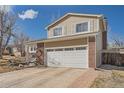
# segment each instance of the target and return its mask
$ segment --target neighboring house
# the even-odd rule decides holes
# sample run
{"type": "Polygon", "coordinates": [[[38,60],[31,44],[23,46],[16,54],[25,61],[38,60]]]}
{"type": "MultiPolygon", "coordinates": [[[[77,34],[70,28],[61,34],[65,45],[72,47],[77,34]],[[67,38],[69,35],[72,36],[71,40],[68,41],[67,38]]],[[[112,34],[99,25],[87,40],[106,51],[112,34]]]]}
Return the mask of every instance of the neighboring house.
{"type": "MultiPolygon", "coordinates": [[[[31,44],[29,48],[28,46],[28,53],[32,54],[36,53],[37,48],[37,44],[33,43],[35,44],[31,44]]],[[[27,49],[26,48],[26,50],[27,50],[27,49]]]]}
{"type": "MultiPolygon", "coordinates": [[[[44,60],[44,65],[54,67],[64,67],[83,68],[95,68],[101,65],[101,55],[100,51],[103,49],[106,49],[107,45],[107,24],[106,20],[103,15],[87,14],[69,13],[67,13],[62,17],[46,27],[48,38],[48,39],[43,40],[39,40],[27,42],[26,46],[26,50],[28,55],[33,52],[34,54],[34,51],[31,51],[31,47],[35,47],[40,48],[44,50],[43,56],[44,60]]],[[[36,49],[35,52],[36,54],[36,49]]]]}
{"type": "MultiPolygon", "coordinates": [[[[35,56],[37,49],[37,42],[33,42],[35,43],[28,44],[28,42],[25,46],[25,49],[27,60],[31,57],[35,56]]],[[[30,43],[30,42],[29,41],[29,43],[30,43]]]]}

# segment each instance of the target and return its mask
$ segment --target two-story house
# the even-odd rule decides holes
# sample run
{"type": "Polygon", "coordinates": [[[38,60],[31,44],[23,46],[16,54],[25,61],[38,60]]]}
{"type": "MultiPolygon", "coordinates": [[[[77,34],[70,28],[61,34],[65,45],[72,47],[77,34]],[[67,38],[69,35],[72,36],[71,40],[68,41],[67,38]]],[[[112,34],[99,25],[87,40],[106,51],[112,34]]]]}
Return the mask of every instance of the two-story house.
{"type": "Polygon", "coordinates": [[[66,14],[57,20],[46,27],[48,38],[49,39],[43,40],[39,40],[35,41],[27,42],[26,47],[27,45],[26,50],[28,54],[31,53],[31,46],[44,49],[43,50],[44,63],[46,66],[57,67],[64,67],[83,68],[95,68],[101,65],[101,55],[100,51],[103,49],[106,49],[107,43],[107,24],[106,20],[103,15],[89,14],[88,14],[68,13],[66,14]]]}

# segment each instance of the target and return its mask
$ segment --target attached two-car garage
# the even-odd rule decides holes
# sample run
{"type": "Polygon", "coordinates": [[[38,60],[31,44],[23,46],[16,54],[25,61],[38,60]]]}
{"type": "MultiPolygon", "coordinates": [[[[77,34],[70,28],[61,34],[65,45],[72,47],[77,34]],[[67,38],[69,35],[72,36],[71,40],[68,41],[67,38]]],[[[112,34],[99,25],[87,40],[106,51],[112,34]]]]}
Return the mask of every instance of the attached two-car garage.
{"type": "Polygon", "coordinates": [[[87,46],[70,46],[66,47],[58,47],[50,48],[46,49],[47,53],[47,65],[53,67],[66,67],[81,68],[88,68],[88,50],[87,46]]]}
{"type": "Polygon", "coordinates": [[[40,51],[41,52],[40,57],[38,55],[38,58],[43,59],[39,62],[42,63],[43,63],[44,66],[59,67],[64,67],[81,68],[95,68],[100,65],[98,64],[101,62],[96,55],[100,54],[96,51],[96,45],[95,38],[94,36],[86,37],[83,38],[83,36],[79,38],[79,36],[77,39],[77,35],[74,40],[74,35],[72,40],[72,38],[61,38],[57,39],[59,38],[54,39],[46,40],[42,42],[37,42],[37,47],[40,51]]]}

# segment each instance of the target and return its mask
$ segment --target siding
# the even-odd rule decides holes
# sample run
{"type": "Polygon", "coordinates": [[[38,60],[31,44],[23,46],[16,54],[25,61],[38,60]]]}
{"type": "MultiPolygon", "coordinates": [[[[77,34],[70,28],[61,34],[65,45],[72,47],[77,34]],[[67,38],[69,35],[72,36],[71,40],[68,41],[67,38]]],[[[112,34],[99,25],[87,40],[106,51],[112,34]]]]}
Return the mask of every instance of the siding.
{"type": "Polygon", "coordinates": [[[99,28],[100,32],[99,33],[96,37],[96,66],[99,67],[100,66],[102,62],[101,61],[101,51],[102,49],[106,49],[107,47],[107,31],[105,31],[106,29],[104,27],[104,23],[103,25],[104,21],[103,20],[99,20],[99,28]]]}
{"type": "Polygon", "coordinates": [[[104,20],[100,20],[99,23],[100,30],[102,35],[101,34],[102,42],[101,40],[102,44],[102,49],[107,49],[107,30],[106,32],[107,28],[107,27],[104,27],[104,25],[105,23],[105,26],[107,26],[106,23],[107,24],[104,20]]]}
{"type": "Polygon", "coordinates": [[[46,42],[45,44],[45,48],[58,47],[70,46],[77,45],[86,45],[87,43],[87,38],[82,38],[80,39],[65,40],[61,41],[50,42],[46,42]]]}
{"type": "Polygon", "coordinates": [[[52,38],[53,36],[53,29],[54,29],[58,26],[62,26],[63,28],[63,34],[64,36],[69,35],[75,34],[75,27],[76,23],[87,22],[87,21],[90,22],[90,31],[93,32],[91,31],[95,32],[93,31],[98,31],[98,24],[97,24],[99,19],[97,18],[83,17],[71,16],[66,19],[62,19],[64,20],[59,23],[55,25],[50,28],[49,27],[48,34],[48,38],[52,38]]]}
{"type": "Polygon", "coordinates": [[[102,33],[100,31],[99,33],[96,37],[96,67],[99,67],[101,64],[101,59],[100,56],[101,58],[101,53],[100,52],[102,49],[102,40],[101,36],[102,38],[102,33]]]}

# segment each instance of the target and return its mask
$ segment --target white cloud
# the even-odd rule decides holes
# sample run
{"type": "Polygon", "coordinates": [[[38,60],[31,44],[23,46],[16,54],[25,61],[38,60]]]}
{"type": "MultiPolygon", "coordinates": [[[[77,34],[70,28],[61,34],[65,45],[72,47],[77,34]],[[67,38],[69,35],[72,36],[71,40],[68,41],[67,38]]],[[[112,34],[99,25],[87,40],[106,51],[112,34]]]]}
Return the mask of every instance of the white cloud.
{"type": "Polygon", "coordinates": [[[31,9],[24,11],[20,14],[18,14],[18,17],[24,20],[27,19],[33,19],[37,17],[38,13],[38,12],[31,9]]]}

